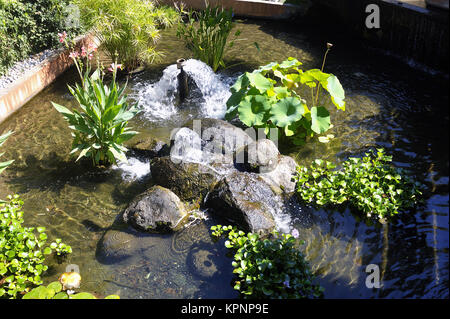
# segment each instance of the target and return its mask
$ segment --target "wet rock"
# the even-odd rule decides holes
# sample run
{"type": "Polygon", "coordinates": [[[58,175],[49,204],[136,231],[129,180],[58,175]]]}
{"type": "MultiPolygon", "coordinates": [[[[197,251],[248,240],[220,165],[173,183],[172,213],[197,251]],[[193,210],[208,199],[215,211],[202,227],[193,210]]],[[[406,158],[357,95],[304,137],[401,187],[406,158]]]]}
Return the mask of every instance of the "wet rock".
{"type": "Polygon", "coordinates": [[[108,264],[120,261],[125,259],[133,255],[139,248],[139,241],[132,233],[118,230],[110,229],[104,233],[97,246],[96,257],[102,262],[108,264]]]}
{"type": "Polygon", "coordinates": [[[278,163],[274,169],[260,174],[261,178],[271,185],[273,190],[278,193],[292,194],[295,190],[295,182],[293,178],[296,173],[297,169],[297,165],[295,161],[292,157],[288,156],[281,155],[279,158],[278,163]]]}
{"type": "Polygon", "coordinates": [[[125,146],[138,156],[146,158],[151,158],[165,156],[169,154],[170,147],[164,142],[152,136],[145,136],[143,137],[138,134],[127,142],[125,146]]]}
{"type": "Polygon", "coordinates": [[[179,230],[187,219],[187,212],[181,200],[170,190],[160,186],[153,186],[152,188],[137,197],[128,207],[123,214],[123,218],[124,222],[129,224],[137,229],[152,232],[167,232],[179,230]]]}
{"type": "Polygon", "coordinates": [[[155,183],[171,190],[184,201],[200,201],[215,185],[222,177],[222,175],[220,171],[211,166],[199,163],[182,162],[176,163],[169,157],[163,157],[159,158],[154,158],[151,162],[151,168],[152,178],[155,183]]]}
{"type": "Polygon", "coordinates": [[[246,231],[257,232],[263,235],[272,231],[276,226],[274,218],[277,209],[281,209],[282,198],[273,191],[269,184],[256,174],[244,172],[235,171],[222,179],[208,195],[205,201],[206,206],[212,209],[212,213],[224,218],[236,224],[246,231]]]}
{"type": "Polygon", "coordinates": [[[203,152],[221,154],[229,155],[230,156],[238,149],[252,142],[254,138],[240,128],[222,120],[209,118],[199,119],[190,121],[183,126],[187,127],[195,131],[201,137],[202,143],[202,148],[203,152]]]}
{"type": "Polygon", "coordinates": [[[268,139],[258,139],[260,140],[254,141],[238,150],[235,155],[234,160],[237,166],[246,171],[264,173],[273,171],[277,167],[279,160],[280,154],[277,147],[274,142],[268,139]]]}

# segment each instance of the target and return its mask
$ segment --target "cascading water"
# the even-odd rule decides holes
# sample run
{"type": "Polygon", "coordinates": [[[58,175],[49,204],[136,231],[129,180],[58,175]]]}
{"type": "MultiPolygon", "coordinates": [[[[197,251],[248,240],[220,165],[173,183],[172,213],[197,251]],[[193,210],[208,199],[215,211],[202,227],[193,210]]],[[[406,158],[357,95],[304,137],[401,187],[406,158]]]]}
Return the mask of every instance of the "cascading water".
{"type": "Polygon", "coordinates": [[[137,99],[139,104],[144,110],[144,115],[151,121],[158,121],[171,119],[175,115],[182,109],[189,108],[200,117],[223,118],[226,111],[226,102],[230,95],[229,88],[222,80],[209,66],[202,62],[194,59],[190,59],[184,62],[183,68],[186,73],[192,82],[195,83],[194,88],[190,88],[192,94],[180,105],[177,106],[177,91],[178,81],[177,77],[180,72],[176,64],[169,65],[163,72],[163,75],[158,82],[154,83],[137,85],[137,99]]]}

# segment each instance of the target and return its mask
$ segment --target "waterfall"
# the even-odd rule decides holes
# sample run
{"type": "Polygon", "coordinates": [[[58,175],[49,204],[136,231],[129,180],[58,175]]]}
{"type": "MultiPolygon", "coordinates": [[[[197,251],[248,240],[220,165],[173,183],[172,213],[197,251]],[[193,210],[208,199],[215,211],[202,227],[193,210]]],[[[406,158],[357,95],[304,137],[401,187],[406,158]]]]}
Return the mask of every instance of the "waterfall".
{"type": "Polygon", "coordinates": [[[151,121],[160,121],[169,119],[178,113],[181,109],[188,108],[195,108],[199,116],[213,118],[223,118],[226,111],[226,102],[230,95],[229,89],[228,85],[224,84],[221,79],[209,66],[202,62],[194,59],[188,59],[183,66],[184,70],[195,85],[189,90],[195,90],[199,92],[193,92],[182,105],[176,106],[177,98],[177,88],[178,82],[177,77],[180,71],[175,64],[170,65],[163,71],[163,75],[157,83],[146,83],[141,85],[137,85],[137,101],[144,111],[144,115],[151,121]]]}

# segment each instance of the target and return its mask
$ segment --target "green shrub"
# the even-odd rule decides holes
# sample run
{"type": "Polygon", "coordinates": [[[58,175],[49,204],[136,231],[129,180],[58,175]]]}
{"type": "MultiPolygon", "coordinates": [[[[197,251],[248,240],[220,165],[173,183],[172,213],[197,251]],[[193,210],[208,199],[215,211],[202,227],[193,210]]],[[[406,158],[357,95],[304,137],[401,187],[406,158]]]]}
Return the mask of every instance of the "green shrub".
{"type": "MultiPolygon", "coordinates": [[[[90,293],[82,292],[70,295],[65,292],[60,282],[56,281],[51,283],[46,286],[42,285],[33,289],[29,292],[24,295],[22,299],[98,299],[90,293]]],[[[120,299],[119,295],[109,295],[103,299],[120,299]]]]}
{"type": "Polygon", "coordinates": [[[405,170],[391,166],[392,157],[385,155],[384,149],[378,149],[376,154],[372,152],[368,153],[362,158],[351,157],[343,163],[341,169],[335,170],[336,166],[330,162],[317,159],[309,167],[299,166],[295,178],[297,191],[301,199],[309,203],[313,202],[318,205],[341,204],[348,202],[361,211],[369,218],[376,217],[383,222],[388,218],[398,214],[398,210],[402,210],[414,207],[419,201],[423,186],[408,176],[405,170]]]}
{"type": "Polygon", "coordinates": [[[25,227],[22,225],[24,221],[22,208],[23,202],[20,200],[18,195],[8,197],[9,201],[0,204],[0,298],[16,298],[18,294],[22,294],[26,292],[34,286],[42,284],[41,275],[49,268],[44,264],[45,256],[52,253],[52,249],[46,245],[47,237],[45,233],[45,227],[25,227]]]}
{"type": "Polygon", "coordinates": [[[174,25],[178,21],[179,17],[178,13],[175,9],[168,7],[160,7],[156,6],[155,1],[145,0],[73,0],[80,7],[81,19],[86,28],[95,30],[96,35],[100,40],[105,53],[110,57],[112,61],[117,61],[125,65],[128,70],[132,70],[141,64],[151,63],[157,58],[161,58],[161,53],[157,51],[155,47],[160,35],[160,29],[174,25]]]}
{"type": "MultiPolygon", "coordinates": [[[[220,66],[225,67],[223,57],[228,38],[234,26],[232,19],[233,15],[232,10],[225,10],[219,6],[211,8],[208,4],[204,11],[194,11],[190,10],[187,14],[187,23],[180,23],[178,27],[177,36],[184,39],[188,48],[193,51],[194,58],[202,61],[210,66],[215,72],[220,66]]],[[[241,31],[236,31],[235,36],[239,35],[241,31]]],[[[232,41],[229,44],[230,48],[234,42],[232,41]]]]}
{"type": "MultiPolygon", "coordinates": [[[[281,63],[273,62],[259,68],[251,73],[247,72],[241,75],[230,89],[232,94],[227,102],[226,120],[232,120],[237,114],[242,122],[249,127],[264,128],[267,135],[272,127],[281,130],[281,136],[287,137],[295,143],[300,145],[304,143],[306,137],[312,137],[314,133],[319,134],[325,133],[331,126],[330,115],[329,111],[319,103],[319,91],[321,87],[329,93],[333,104],[340,110],[345,110],[345,96],[344,91],[337,77],[332,74],[325,73],[318,69],[303,71],[299,67],[302,63],[291,57],[281,63]],[[304,85],[310,90],[310,96],[301,96],[295,91],[300,85],[304,85]]],[[[329,45],[327,52],[331,46],[329,45]]]]}
{"type": "Polygon", "coordinates": [[[77,26],[67,27],[66,22],[68,12],[65,9],[70,2],[69,0],[0,0],[0,75],[6,73],[7,69],[16,62],[27,58],[30,54],[34,54],[57,45],[56,33],[65,30],[73,34],[77,34],[80,30],[77,26]]]}
{"type": "Polygon", "coordinates": [[[114,62],[109,69],[113,75],[109,86],[105,84],[103,70],[99,68],[91,74],[90,60],[93,54],[91,49],[82,47],[80,53],[75,51],[70,54],[74,61],[81,80],[81,85],[77,83],[74,87],[68,86],[71,93],[77,101],[81,110],[74,109],[70,110],[63,106],[53,102],[52,103],[56,110],[62,114],[72,130],[73,141],[71,154],[79,153],[77,161],[83,157],[90,158],[95,166],[115,164],[118,160],[122,162],[127,162],[125,153],[127,150],[122,144],[138,133],[127,127],[129,121],[140,111],[136,104],[130,106],[127,101],[127,96],[124,92],[127,84],[121,87],[116,82],[117,69],[122,67],[114,62]]]}
{"type": "Polygon", "coordinates": [[[211,227],[213,237],[218,239],[228,232],[227,240],[224,245],[235,252],[234,259],[232,263],[237,279],[234,285],[234,289],[238,290],[243,298],[317,298],[323,296],[323,289],[313,283],[314,278],[306,261],[296,245],[297,231],[292,234],[281,234],[274,232],[271,238],[261,239],[258,234],[250,233],[246,234],[242,231],[238,231],[236,227],[216,225],[211,227]]]}

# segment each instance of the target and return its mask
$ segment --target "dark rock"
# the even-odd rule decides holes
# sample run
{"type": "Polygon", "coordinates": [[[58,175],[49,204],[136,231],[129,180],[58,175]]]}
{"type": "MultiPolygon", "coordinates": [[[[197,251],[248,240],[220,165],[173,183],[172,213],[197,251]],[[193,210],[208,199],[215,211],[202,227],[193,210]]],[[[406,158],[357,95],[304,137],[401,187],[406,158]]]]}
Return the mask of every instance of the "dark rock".
{"type": "Polygon", "coordinates": [[[137,197],[128,207],[123,214],[123,218],[124,222],[129,224],[137,229],[153,232],[162,232],[175,231],[179,230],[187,219],[187,212],[184,205],[176,195],[170,190],[160,186],[153,186],[152,188],[137,197]]]}
{"type": "Polygon", "coordinates": [[[170,148],[166,143],[152,136],[145,136],[143,137],[139,134],[134,137],[125,143],[125,146],[131,150],[132,152],[138,156],[146,158],[151,158],[165,156],[169,154],[170,148]]]}
{"type": "Polygon", "coordinates": [[[199,163],[184,162],[176,163],[169,157],[154,158],[151,162],[151,168],[152,180],[157,184],[170,189],[183,200],[188,201],[200,201],[215,185],[222,177],[221,172],[212,166],[199,163]]]}
{"type": "Polygon", "coordinates": [[[273,230],[276,226],[273,213],[282,208],[282,198],[275,193],[267,183],[256,174],[244,172],[235,171],[222,179],[208,195],[205,201],[206,206],[212,209],[212,213],[224,218],[238,225],[245,231],[257,232],[262,234],[266,234],[273,230]]]}

